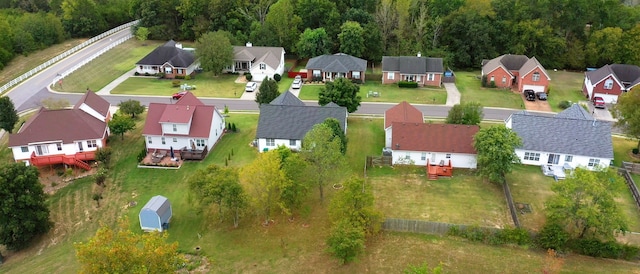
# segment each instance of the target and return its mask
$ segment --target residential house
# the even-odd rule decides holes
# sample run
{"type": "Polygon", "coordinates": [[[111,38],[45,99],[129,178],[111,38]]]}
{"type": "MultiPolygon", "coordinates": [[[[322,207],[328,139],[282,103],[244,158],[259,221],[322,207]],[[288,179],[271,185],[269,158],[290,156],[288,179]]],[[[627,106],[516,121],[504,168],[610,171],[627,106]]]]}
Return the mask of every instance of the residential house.
{"type": "Polygon", "coordinates": [[[205,105],[190,92],[186,92],[175,104],[153,103],[149,104],[147,117],[142,134],[145,140],[146,148],[148,152],[156,152],[168,155],[171,149],[178,150],[173,152],[178,155],[182,153],[194,151],[204,151],[206,157],[206,151],[210,150],[220,139],[224,132],[226,123],[224,117],[215,106],[209,105],[205,105]]]}
{"type": "Polygon", "coordinates": [[[307,80],[312,81],[332,81],[337,78],[346,78],[364,83],[365,81],[365,72],[367,68],[367,61],[363,59],[342,53],[338,53],[333,55],[323,55],[311,58],[307,63],[306,67],[307,71],[307,80]]]}
{"type": "Polygon", "coordinates": [[[416,56],[383,56],[382,61],[382,84],[389,84],[396,83],[400,81],[417,82],[419,86],[436,86],[440,87],[442,84],[442,79],[444,71],[443,58],[437,58],[423,57],[419,54],[416,56]]]}
{"type": "Polygon", "coordinates": [[[334,103],[330,103],[324,106],[307,106],[298,98],[287,90],[268,104],[262,104],[260,107],[260,113],[256,135],[256,139],[258,150],[262,152],[275,149],[279,146],[286,146],[293,150],[300,150],[302,146],[302,141],[307,132],[312,129],[314,125],[324,122],[328,118],[334,118],[338,120],[346,135],[347,125],[347,108],[338,106],[334,103]]]}
{"type": "Polygon", "coordinates": [[[574,103],[571,107],[553,116],[531,113],[523,111],[512,114],[506,121],[506,126],[514,131],[522,140],[522,146],[516,149],[516,154],[523,164],[532,165],[544,165],[575,168],[582,167],[589,169],[593,169],[599,166],[606,167],[610,165],[614,157],[613,150],[610,123],[596,120],[584,108],[574,103]]]}
{"type": "Polygon", "coordinates": [[[385,111],[384,118],[385,142],[385,147],[390,148],[392,143],[392,123],[396,122],[401,123],[418,123],[422,124],[424,121],[423,113],[415,107],[407,102],[403,101],[397,105],[385,111]]]}
{"type": "Polygon", "coordinates": [[[584,95],[591,100],[595,97],[602,97],[606,103],[616,103],[619,95],[630,90],[639,84],[640,84],[640,67],[635,65],[619,64],[613,64],[611,65],[606,65],[596,70],[586,72],[582,90],[584,95]]]}
{"type": "Polygon", "coordinates": [[[514,89],[520,92],[530,89],[536,92],[548,92],[550,77],[544,68],[535,57],[529,58],[524,55],[517,55],[505,54],[490,60],[483,60],[482,67],[482,73],[483,79],[489,87],[493,81],[496,87],[514,89]]]}
{"type": "Polygon", "coordinates": [[[193,74],[199,66],[199,62],[196,58],[194,52],[190,50],[183,49],[182,44],[171,40],[157,48],[136,63],[136,71],[138,74],[147,75],[145,74],[153,75],[163,73],[164,77],[172,79],[178,77],[184,77],[193,74]]]}
{"type": "Polygon", "coordinates": [[[56,164],[74,165],[88,170],[92,167],[86,161],[95,160],[95,151],[99,148],[104,147],[109,133],[109,129],[107,124],[111,117],[110,104],[92,91],[87,91],[79,101],[72,108],[66,109],[50,110],[42,108],[33,116],[15,133],[9,136],[9,144],[16,162],[23,162],[28,165],[41,166],[56,164]]]}
{"type": "Polygon", "coordinates": [[[231,72],[249,72],[252,76],[254,81],[261,81],[266,77],[273,79],[275,74],[283,75],[285,63],[285,50],[281,47],[270,47],[252,46],[252,43],[248,43],[244,46],[233,46],[233,52],[234,56],[232,65],[226,68],[226,71],[231,72]]]}

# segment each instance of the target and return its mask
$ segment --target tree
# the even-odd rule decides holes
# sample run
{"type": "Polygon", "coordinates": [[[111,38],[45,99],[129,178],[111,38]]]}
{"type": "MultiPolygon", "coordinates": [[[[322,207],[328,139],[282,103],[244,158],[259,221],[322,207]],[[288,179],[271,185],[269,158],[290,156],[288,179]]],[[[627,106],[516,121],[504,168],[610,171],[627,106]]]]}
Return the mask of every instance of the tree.
{"type": "Polygon", "coordinates": [[[140,41],[144,43],[148,38],[149,34],[149,29],[145,27],[139,26],[141,27],[138,27],[135,33],[135,37],[140,41]]]}
{"type": "Polygon", "coordinates": [[[27,246],[34,237],[45,233],[51,228],[52,224],[49,220],[49,209],[45,203],[46,197],[42,186],[39,181],[37,168],[32,166],[26,166],[22,163],[12,163],[0,166],[0,244],[4,245],[9,249],[14,250],[18,250],[27,246]]]}
{"type": "Polygon", "coordinates": [[[210,165],[204,169],[197,170],[187,181],[191,191],[202,205],[210,205],[212,202],[218,206],[218,212],[221,219],[226,215],[231,216],[235,227],[238,226],[241,215],[247,204],[247,198],[243,188],[239,182],[239,174],[237,169],[230,167],[220,167],[216,165],[210,165]]]}
{"type": "Polygon", "coordinates": [[[160,233],[156,232],[140,234],[129,231],[129,222],[127,218],[121,218],[114,230],[108,226],[101,227],[96,234],[85,242],[74,243],[77,258],[81,265],[81,272],[86,273],[171,273],[176,271],[187,261],[178,251],[178,242],[167,243],[168,232],[160,233]]]}
{"type": "Polygon", "coordinates": [[[293,153],[288,147],[280,146],[274,151],[277,151],[281,159],[281,169],[284,173],[287,179],[286,183],[282,186],[280,199],[283,211],[292,218],[295,214],[302,206],[308,195],[309,189],[308,185],[306,183],[306,174],[307,164],[302,158],[299,153],[293,153]]]}
{"type": "Polygon", "coordinates": [[[323,194],[324,186],[328,184],[330,185],[337,182],[344,173],[345,159],[340,150],[341,147],[340,140],[333,135],[331,128],[325,124],[317,124],[304,136],[302,144],[302,156],[308,164],[308,176],[309,180],[318,186],[321,202],[325,196],[323,194]]]}
{"type": "Polygon", "coordinates": [[[329,238],[327,240],[327,244],[329,247],[329,252],[339,259],[340,259],[343,264],[353,261],[357,256],[364,251],[365,245],[365,234],[361,227],[359,227],[345,219],[338,222],[332,227],[329,238]]]}
{"type": "Polygon", "coordinates": [[[19,121],[19,117],[16,111],[13,103],[8,96],[2,96],[0,99],[0,128],[12,134],[15,124],[19,121]]]}
{"type": "Polygon", "coordinates": [[[214,32],[208,32],[202,35],[196,42],[196,56],[200,59],[201,67],[205,70],[213,72],[214,76],[220,74],[223,70],[223,69],[231,64],[233,59],[233,48],[229,38],[231,36],[228,32],[222,31],[218,31],[214,32]]]}
{"type": "Polygon", "coordinates": [[[300,36],[295,48],[298,58],[309,58],[326,54],[330,54],[329,53],[332,47],[331,45],[331,41],[326,32],[324,28],[311,29],[307,28],[300,36]]]}
{"type": "Polygon", "coordinates": [[[553,184],[551,188],[554,194],[545,204],[546,214],[550,222],[560,224],[569,233],[571,238],[597,238],[601,240],[614,240],[614,231],[626,231],[627,227],[624,216],[617,204],[615,193],[619,193],[625,185],[623,180],[613,169],[607,168],[595,171],[590,171],[579,167],[566,179],[553,184]]]}
{"type": "Polygon", "coordinates": [[[263,104],[267,104],[274,100],[274,99],[280,95],[280,93],[278,90],[278,83],[273,79],[265,77],[260,85],[259,90],[256,94],[256,98],[255,100],[259,105],[263,104]]]}
{"type": "Polygon", "coordinates": [[[135,127],[135,123],[133,119],[131,117],[123,115],[114,114],[112,118],[108,123],[109,128],[112,134],[121,135],[121,139],[124,139],[124,134],[129,131],[134,129],[135,127]]]}
{"type": "Polygon", "coordinates": [[[383,218],[382,214],[375,208],[373,192],[370,184],[366,184],[364,179],[352,177],[342,182],[343,188],[331,201],[329,212],[330,216],[334,223],[347,220],[356,227],[360,228],[369,235],[373,235],[379,232],[383,218]]]}
{"type": "Polygon", "coordinates": [[[511,172],[514,165],[520,162],[519,157],[514,153],[517,147],[521,146],[522,142],[515,132],[503,125],[481,128],[480,130],[474,137],[474,146],[477,152],[477,161],[479,174],[486,177],[492,182],[503,183],[506,174],[511,172]]]}
{"type": "Polygon", "coordinates": [[[95,159],[106,167],[108,168],[110,166],[110,162],[112,157],[112,149],[109,147],[100,147],[96,150],[95,155],[95,159]]]}
{"type": "Polygon", "coordinates": [[[348,21],[343,23],[340,29],[341,31],[338,35],[339,40],[340,44],[340,52],[354,56],[359,57],[363,57],[363,52],[365,48],[364,37],[364,31],[361,25],[358,22],[348,21]]]}
{"type": "Polygon", "coordinates": [[[351,82],[348,78],[337,78],[334,82],[327,82],[324,87],[321,88],[319,94],[319,104],[323,106],[331,102],[333,102],[340,106],[346,107],[349,113],[352,113],[356,111],[360,105],[361,98],[358,94],[360,90],[360,86],[351,82]]]}
{"type": "Polygon", "coordinates": [[[65,99],[56,99],[49,97],[50,98],[42,99],[41,103],[43,107],[49,110],[56,110],[63,109],[69,106],[71,104],[65,99]]]}
{"type": "Polygon", "coordinates": [[[474,102],[470,102],[468,103],[456,104],[449,110],[448,115],[446,119],[446,123],[449,124],[476,125],[478,125],[482,120],[484,116],[482,106],[481,104],[474,102]]]}
{"type": "Polygon", "coordinates": [[[62,22],[66,30],[70,33],[72,37],[90,37],[99,33],[107,27],[106,21],[104,19],[100,14],[99,8],[95,1],[91,0],[63,0],[61,5],[62,11],[62,22]]]}
{"type": "Polygon", "coordinates": [[[640,108],[638,107],[640,104],[640,88],[634,88],[630,91],[619,95],[617,104],[614,105],[612,113],[613,117],[617,119],[616,126],[622,129],[625,134],[638,139],[637,149],[640,149],[640,108]]]}
{"type": "Polygon", "coordinates": [[[278,39],[278,45],[283,45],[287,51],[291,51],[296,42],[300,34],[300,27],[302,24],[302,19],[294,13],[295,9],[295,5],[292,0],[278,0],[277,2],[270,6],[265,21],[265,27],[273,31],[278,39]]]}
{"type": "Polygon", "coordinates": [[[281,193],[283,186],[287,184],[287,178],[281,168],[281,160],[279,155],[276,151],[263,152],[251,163],[244,167],[240,175],[240,180],[245,184],[250,186],[250,193],[255,205],[262,214],[265,220],[264,225],[269,225],[273,210],[280,206],[281,193]]]}
{"type": "Polygon", "coordinates": [[[342,127],[337,119],[333,118],[327,118],[323,123],[330,127],[331,128],[333,133],[333,136],[339,138],[341,145],[340,152],[344,155],[346,154],[347,146],[347,138],[342,127]]]}
{"type": "Polygon", "coordinates": [[[140,101],[129,99],[129,100],[122,102],[117,106],[119,106],[119,110],[124,114],[131,115],[131,118],[135,119],[135,116],[144,112],[145,108],[146,107],[142,105],[141,106],[140,101]]]}

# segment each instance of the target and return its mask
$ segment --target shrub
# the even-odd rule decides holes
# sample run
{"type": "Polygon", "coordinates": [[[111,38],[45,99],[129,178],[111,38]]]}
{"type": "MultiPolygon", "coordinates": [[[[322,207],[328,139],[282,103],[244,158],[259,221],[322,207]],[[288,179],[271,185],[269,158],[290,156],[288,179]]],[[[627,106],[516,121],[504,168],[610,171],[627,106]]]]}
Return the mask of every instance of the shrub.
{"type": "Polygon", "coordinates": [[[146,76],[150,76],[150,73],[146,72],[143,74],[146,76]]]}
{"type": "Polygon", "coordinates": [[[110,147],[104,147],[96,149],[95,158],[98,162],[102,163],[104,167],[108,167],[110,164],[111,157],[112,153],[112,151],[110,147]]]}
{"type": "Polygon", "coordinates": [[[506,228],[495,233],[495,237],[499,245],[500,244],[510,244],[521,245],[521,246],[525,245],[529,245],[532,241],[531,236],[527,230],[522,228],[517,228],[509,229],[511,228],[506,228]]]}
{"type": "Polygon", "coordinates": [[[183,77],[185,78],[183,79],[187,80],[191,80],[193,78],[189,75],[187,75],[183,77]]]}
{"type": "Polygon", "coordinates": [[[362,84],[362,80],[360,79],[352,79],[352,81],[351,79],[352,83],[357,84],[362,84]]]}
{"type": "Polygon", "coordinates": [[[558,104],[558,108],[559,107],[563,109],[566,109],[570,107],[571,105],[571,103],[570,102],[565,100],[566,101],[562,101],[558,104]]]}
{"type": "Polygon", "coordinates": [[[397,83],[400,88],[416,88],[418,87],[418,83],[416,82],[401,81],[397,83]]]}
{"type": "Polygon", "coordinates": [[[143,140],[143,144],[142,148],[137,156],[137,161],[140,162],[145,158],[147,154],[146,145],[143,140]]]}
{"type": "Polygon", "coordinates": [[[183,79],[186,77],[181,75],[177,75],[176,74],[175,79],[183,79]]]}
{"type": "Polygon", "coordinates": [[[448,231],[447,235],[465,238],[471,241],[481,242],[493,245],[515,244],[518,245],[527,245],[531,243],[531,236],[527,230],[520,228],[509,229],[509,228],[498,230],[494,232],[489,229],[476,226],[471,226],[464,228],[457,226],[452,226],[448,231]]]}
{"type": "Polygon", "coordinates": [[[481,78],[481,86],[483,87],[487,87],[487,77],[488,76],[484,75],[481,78]]]}
{"type": "Polygon", "coordinates": [[[546,223],[535,239],[537,245],[544,249],[553,249],[559,251],[564,250],[569,239],[569,235],[562,227],[562,226],[556,223],[546,223]]]}
{"type": "Polygon", "coordinates": [[[165,74],[163,73],[158,73],[154,75],[161,79],[165,78],[165,74]]]}
{"type": "Polygon", "coordinates": [[[253,77],[250,73],[247,73],[246,72],[245,77],[247,81],[251,81],[253,77]]]}
{"type": "Polygon", "coordinates": [[[136,71],[134,74],[135,76],[139,76],[140,74],[140,73],[136,71]]]}
{"type": "Polygon", "coordinates": [[[179,80],[173,80],[172,83],[172,87],[180,87],[181,81],[179,80]]]}
{"type": "Polygon", "coordinates": [[[236,124],[234,123],[232,123],[232,130],[233,132],[237,132],[236,124]]]}
{"type": "Polygon", "coordinates": [[[103,168],[100,168],[96,173],[94,176],[95,183],[100,186],[104,186],[104,182],[106,181],[107,175],[107,170],[103,168]]]}
{"type": "Polygon", "coordinates": [[[632,151],[633,154],[638,154],[639,153],[639,149],[637,148],[633,148],[632,151]]]}
{"type": "Polygon", "coordinates": [[[276,82],[279,82],[281,79],[282,78],[281,75],[276,73],[273,78],[276,82]]]}
{"type": "Polygon", "coordinates": [[[615,259],[636,260],[640,252],[640,247],[632,246],[625,244],[621,244],[614,241],[602,242],[596,239],[576,239],[570,241],[569,245],[574,251],[587,256],[607,258],[615,259]]]}
{"type": "Polygon", "coordinates": [[[496,88],[497,87],[495,83],[495,81],[490,81],[489,86],[487,87],[492,88],[496,88]]]}

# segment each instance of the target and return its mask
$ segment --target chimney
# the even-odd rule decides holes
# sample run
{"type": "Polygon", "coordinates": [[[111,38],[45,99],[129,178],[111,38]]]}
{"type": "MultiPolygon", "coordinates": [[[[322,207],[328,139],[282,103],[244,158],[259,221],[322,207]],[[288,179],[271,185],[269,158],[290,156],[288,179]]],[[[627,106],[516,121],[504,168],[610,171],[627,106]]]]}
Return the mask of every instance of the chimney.
{"type": "Polygon", "coordinates": [[[181,43],[176,43],[175,46],[177,48],[182,49],[183,47],[181,43]]]}
{"type": "Polygon", "coordinates": [[[417,57],[421,57],[421,53],[420,50],[417,54],[417,57]]]}
{"type": "Polygon", "coordinates": [[[252,47],[252,43],[251,42],[247,42],[246,45],[246,47],[252,47]]]}

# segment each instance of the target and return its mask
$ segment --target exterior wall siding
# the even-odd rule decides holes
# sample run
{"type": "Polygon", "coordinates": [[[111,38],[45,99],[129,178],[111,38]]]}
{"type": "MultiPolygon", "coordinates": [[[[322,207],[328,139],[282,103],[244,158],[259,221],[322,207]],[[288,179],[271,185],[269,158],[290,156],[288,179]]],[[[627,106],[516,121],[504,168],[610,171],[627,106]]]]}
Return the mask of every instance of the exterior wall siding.
{"type": "Polygon", "coordinates": [[[223,134],[225,129],[226,124],[224,116],[216,109],[214,111],[214,115],[213,117],[209,135],[208,144],[210,144],[208,148],[210,152],[212,150],[212,146],[214,145],[219,141],[223,134]]]}
{"type": "Polygon", "coordinates": [[[190,130],[190,123],[183,124],[183,123],[161,123],[162,130],[163,134],[171,134],[188,135],[190,130]],[[173,131],[173,125],[175,124],[176,126],[176,131],[173,131]]]}
{"type": "Polygon", "coordinates": [[[386,129],[385,130],[385,147],[391,147],[392,137],[392,126],[390,126],[386,129]]]}
{"type": "Polygon", "coordinates": [[[526,150],[520,149],[516,149],[516,154],[523,164],[528,165],[537,165],[535,166],[547,165],[562,166],[566,163],[575,168],[580,167],[590,170],[594,170],[596,167],[589,167],[589,159],[599,159],[600,163],[598,164],[602,167],[606,167],[610,165],[612,159],[592,157],[587,156],[575,155],[571,155],[572,157],[571,163],[565,161],[567,154],[554,153],[537,151],[526,150]],[[538,160],[525,160],[525,152],[541,153],[538,160]],[[549,154],[555,154],[559,156],[558,164],[548,164],[549,154]]]}
{"type": "Polygon", "coordinates": [[[289,148],[293,150],[300,150],[301,148],[301,140],[296,140],[296,145],[291,147],[290,143],[290,139],[274,139],[275,146],[267,146],[266,144],[266,140],[268,139],[262,138],[258,140],[258,151],[261,152],[270,151],[276,149],[280,146],[284,146],[289,148]]]}
{"type": "Polygon", "coordinates": [[[485,84],[489,85],[491,81],[491,77],[493,76],[496,87],[505,88],[510,88],[511,86],[512,81],[511,74],[503,69],[502,68],[498,68],[488,73],[486,79],[487,83],[485,84]],[[504,84],[502,81],[503,77],[506,77],[506,81],[504,84]]]}
{"type": "Polygon", "coordinates": [[[84,140],[71,143],[62,144],[62,150],[57,150],[57,142],[28,145],[27,144],[28,152],[22,152],[22,146],[11,147],[14,158],[16,162],[30,159],[32,153],[37,151],[37,146],[42,146],[46,147],[47,152],[36,156],[63,155],[74,155],[78,152],[80,152],[78,143],[82,143],[83,152],[91,151],[95,151],[99,148],[103,147],[105,142],[103,139],[91,139],[89,140],[84,140]],[[87,142],[90,141],[96,141],[96,147],[88,147],[87,142]]]}
{"type": "Polygon", "coordinates": [[[536,68],[527,74],[520,78],[519,76],[518,87],[518,91],[523,92],[523,86],[525,85],[529,85],[544,86],[544,91],[547,92],[548,90],[549,81],[542,69],[540,67],[536,67],[536,68]],[[539,81],[533,81],[533,74],[537,72],[537,73],[541,74],[540,75],[539,81]]]}
{"type": "Polygon", "coordinates": [[[432,163],[438,164],[441,160],[448,164],[448,160],[451,160],[452,166],[455,168],[477,168],[477,160],[475,154],[469,154],[449,153],[451,158],[445,158],[448,153],[438,152],[423,152],[426,153],[424,160],[422,156],[423,151],[413,151],[393,150],[392,159],[393,164],[399,163],[399,160],[405,158],[407,155],[414,163],[414,165],[421,166],[426,166],[427,160],[428,160],[432,163]]]}

